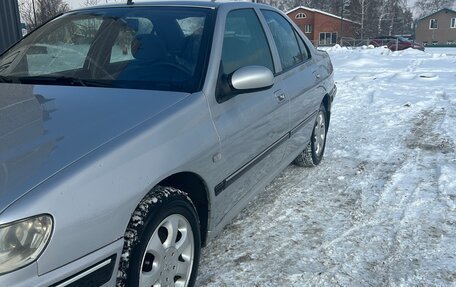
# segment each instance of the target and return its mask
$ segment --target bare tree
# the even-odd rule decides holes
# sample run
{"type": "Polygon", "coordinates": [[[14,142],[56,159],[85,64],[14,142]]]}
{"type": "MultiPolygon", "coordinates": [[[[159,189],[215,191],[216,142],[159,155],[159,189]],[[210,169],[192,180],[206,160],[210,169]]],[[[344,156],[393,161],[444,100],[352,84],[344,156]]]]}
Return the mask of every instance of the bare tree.
{"type": "Polygon", "coordinates": [[[19,9],[21,17],[26,24],[27,28],[29,31],[37,26],[36,12],[35,14],[36,8],[33,1],[25,0],[20,0],[19,3],[19,9]]]}
{"type": "Polygon", "coordinates": [[[363,0],[358,0],[360,8],[361,28],[361,37],[363,40],[365,33],[365,22],[367,10],[369,3],[369,1],[363,0]]]}
{"type": "Polygon", "coordinates": [[[126,0],[85,0],[80,4],[85,7],[95,6],[101,4],[121,3],[125,3],[128,1],[126,0]]]}
{"type": "MultiPolygon", "coordinates": [[[[405,0],[313,0],[257,0],[257,2],[270,4],[284,11],[290,10],[300,5],[324,11],[338,16],[342,16],[351,20],[359,22],[361,25],[360,33],[362,38],[369,37],[374,37],[385,34],[406,34],[411,33],[412,14],[405,0]]],[[[417,0],[420,1],[456,1],[454,0],[417,0]]]]}
{"type": "Polygon", "coordinates": [[[38,9],[37,13],[38,19],[41,23],[43,23],[61,13],[66,12],[70,9],[69,4],[65,2],[62,0],[36,0],[38,5],[38,9]]]}
{"type": "Polygon", "coordinates": [[[83,1],[82,6],[88,7],[93,6],[95,6],[99,4],[100,2],[100,0],[84,0],[84,3],[83,1]]]}
{"type": "Polygon", "coordinates": [[[390,16],[388,30],[388,35],[392,35],[393,33],[394,26],[396,19],[397,21],[398,14],[397,16],[399,7],[398,2],[399,1],[394,1],[390,7],[390,16]]]}
{"type": "Polygon", "coordinates": [[[414,8],[417,14],[418,18],[420,18],[438,11],[444,8],[449,8],[451,9],[454,5],[454,0],[418,0],[415,4],[414,8]]]}
{"type": "Polygon", "coordinates": [[[21,15],[27,25],[29,30],[35,29],[35,28],[59,14],[67,11],[70,9],[69,4],[62,0],[20,0],[20,4],[19,7],[21,15]]]}

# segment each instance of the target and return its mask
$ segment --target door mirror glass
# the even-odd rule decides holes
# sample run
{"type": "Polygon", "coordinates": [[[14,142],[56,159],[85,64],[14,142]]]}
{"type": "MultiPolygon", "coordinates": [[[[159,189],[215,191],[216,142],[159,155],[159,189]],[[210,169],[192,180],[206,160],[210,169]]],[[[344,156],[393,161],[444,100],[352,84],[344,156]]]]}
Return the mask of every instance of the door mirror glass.
{"type": "Polygon", "coordinates": [[[236,90],[252,90],[268,88],[274,85],[274,76],[271,70],[265,67],[261,66],[248,66],[239,69],[235,71],[231,77],[231,86],[236,90]]]}

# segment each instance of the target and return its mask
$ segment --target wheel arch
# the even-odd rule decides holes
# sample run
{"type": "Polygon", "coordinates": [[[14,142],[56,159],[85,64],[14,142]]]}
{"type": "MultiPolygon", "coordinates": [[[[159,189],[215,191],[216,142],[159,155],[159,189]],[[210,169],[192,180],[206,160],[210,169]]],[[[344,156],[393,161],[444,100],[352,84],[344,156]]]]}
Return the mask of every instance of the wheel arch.
{"type": "Polygon", "coordinates": [[[207,245],[206,244],[208,231],[209,217],[209,195],[207,186],[204,180],[198,175],[194,173],[190,172],[181,172],[169,176],[161,181],[158,185],[165,186],[173,187],[181,190],[188,194],[195,206],[200,223],[201,241],[203,246],[207,245]]]}

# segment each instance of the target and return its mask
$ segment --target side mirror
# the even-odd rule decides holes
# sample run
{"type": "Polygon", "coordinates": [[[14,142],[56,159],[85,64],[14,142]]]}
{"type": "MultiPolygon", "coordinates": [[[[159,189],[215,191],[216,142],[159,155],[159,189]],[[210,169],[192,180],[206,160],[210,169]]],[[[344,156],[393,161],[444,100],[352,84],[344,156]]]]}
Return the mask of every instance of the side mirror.
{"type": "Polygon", "coordinates": [[[230,82],[231,86],[236,90],[240,91],[245,90],[251,90],[264,89],[273,86],[274,82],[274,76],[271,70],[265,67],[261,66],[246,66],[235,71],[231,77],[230,82]]]}

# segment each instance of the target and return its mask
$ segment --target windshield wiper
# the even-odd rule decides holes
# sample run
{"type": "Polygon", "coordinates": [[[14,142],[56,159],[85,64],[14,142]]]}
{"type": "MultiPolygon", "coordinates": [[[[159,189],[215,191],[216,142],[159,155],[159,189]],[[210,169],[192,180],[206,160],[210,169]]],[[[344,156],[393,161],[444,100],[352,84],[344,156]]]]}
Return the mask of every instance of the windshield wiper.
{"type": "Polygon", "coordinates": [[[38,84],[43,83],[50,84],[48,83],[55,84],[63,84],[75,86],[85,86],[85,84],[81,82],[81,80],[75,78],[63,76],[28,76],[26,77],[19,77],[18,80],[22,83],[38,84]]]}
{"type": "Polygon", "coordinates": [[[21,83],[40,84],[50,84],[61,85],[78,86],[82,86],[87,87],[85,86],[98,87],[106,87],[113,86],[105,81],[99,80],[88,80],[71,77],[63,76],[30,76],[28,77],[21,77],[18,79],[21,83]]]}
{"type": "Polygon", "coordinates": [[[0,75],[0,83],[11,83],[14,81],[8,77],[0,75]]]}
{"type": "Polygon", "coordinates": [[[113,80],[94,80],[82,79],[80,80],[85,86],[96,87],[112,87],[113,85],[111,81],[113,80]]]}

